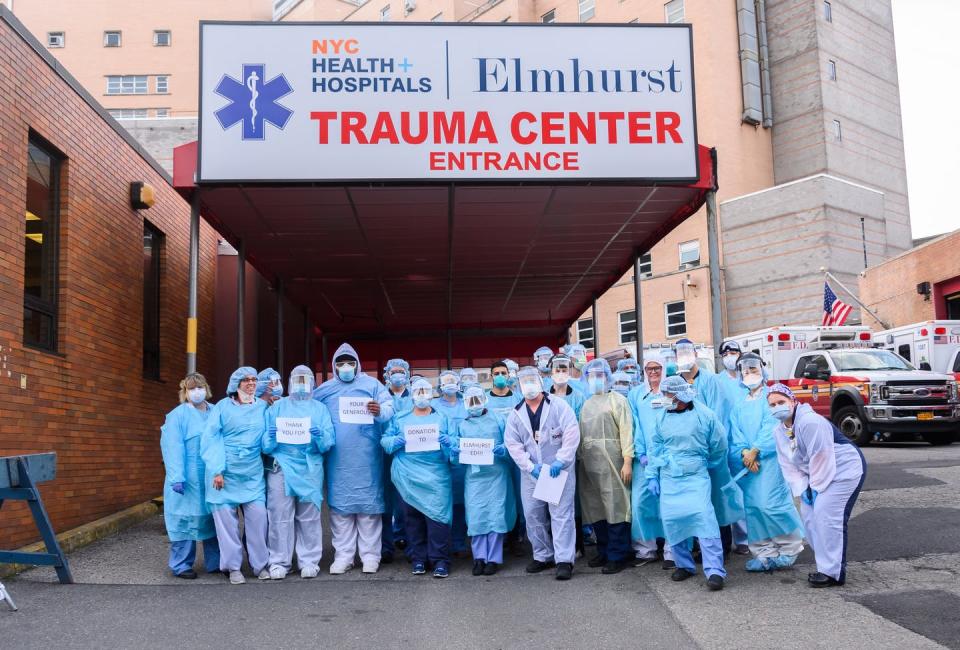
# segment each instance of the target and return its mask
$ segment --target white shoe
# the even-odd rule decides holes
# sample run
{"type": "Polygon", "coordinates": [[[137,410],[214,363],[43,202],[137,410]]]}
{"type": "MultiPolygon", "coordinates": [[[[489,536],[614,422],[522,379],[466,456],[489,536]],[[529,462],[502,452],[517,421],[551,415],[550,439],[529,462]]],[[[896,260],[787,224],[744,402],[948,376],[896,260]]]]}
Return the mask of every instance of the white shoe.
{"type": "Polygon", "coordinates": [[[362,573],[369,574],[373,574],[378,572],[379,566],[379,561],[364,561],[362,567],[362,573]]]}
{"type": "Polygon", "coordinates": [[[263,569],[262,569],[258,575],[258,580],[267,580],[271,579],[271,573],[265,568],[263,569]]]}
{"type": "Polygon", "coordinates": [[[244,584],[246,580],[240,570],[233,570],[229,572],[229,580],[231,584],[235,585],[244,584]]]}
{"type": "Polygon", "coordinates": [[[353,568],[353,564],[350,562],[346,562],[334,561],[329,570],[329,573],[333,575],[338,575],[346,573],[349,570],[353,568]]]}
{"type": "Polygon", "coordinates": [[[309,579],[316,578],[319,573],[319,567],[314,565],[315,566],[310,566],[302,567],[300,574],[302,579],[309,579]]]}
{"type": "Polygon", "coordinates": [[[269,568],[269,576],[271,580],[283,580],[287,575],[287,570],[281,566],[276,565],[269,568]]]}

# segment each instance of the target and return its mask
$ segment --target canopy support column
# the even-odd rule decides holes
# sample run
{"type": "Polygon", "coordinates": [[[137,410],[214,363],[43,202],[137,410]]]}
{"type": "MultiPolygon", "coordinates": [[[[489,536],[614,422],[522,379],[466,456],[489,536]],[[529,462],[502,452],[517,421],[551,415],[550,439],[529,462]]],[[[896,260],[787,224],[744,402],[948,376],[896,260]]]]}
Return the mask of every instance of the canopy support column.
{"type": "Polygon", "coordinates": [[[188,295],[187,337],[186,344],[187,359],[187,374],[196,372],[197,368],[196,354],[197,350],[198,279],[199,265],[199,197],[197,192],[194,192],[191,202],[189,244],[188,295]]]}
{"type": "Polygon", "coordinates": [[[595,296],[592,303],[592,310],[593,338],[594,357],[598,358],[600,355],[599,337],[598,316],[598,308],[597,299],[595,296]]]}
{"type": "Polygon", "coordinates": [[[640,266],[641,254],[637,253],[634,262],[634,298],[635,302],[634,311],[636,327],[636,356],[638,364],[643,367],[643,346],[642,313],[641,278],[640,266]]]}
{"type": "MultiPolygon", "coordinates": [[[[722,343],[723,332],[722,321],[721,292],[718,235],[718,216],[715,190],[711,190],[706,195],[710,287],[711,299],[711,327],[712,345],[716,353],[722,343]]],[[[717,367],[721,367],[718,362],[717,367]]]]}
{"type": "Polygon", "coordinates": [[[283,378],[284,374],[284,334],[283,311],[283,286],[282,279],[278,278],[276,284],[277,310],[277,337],[276,341],[277,353],[277,371],[283,378]]]}
{"type": "Polygon", "coordinates": [[[328,380],[328,369],[330,366],[328,355],[328,335],[324,332],[321,338],[321,377],[324,382],[328,380]]]}
{"type": "Polygon", "coordinates": [[[245,282],[246,250],[245,240],[240,239],[237,251],[237,311],[236,315],[237,319],[236,327],[237,335],[237,367],[245,366],[245,299],[246,295],[245,282]]]}
{"type": "Polygon", "coordinates": [[[314,365],[312,357],[312,328],[310,327],[309,314],[308,308],[304,307],[302,313],[303,319],[304,355],[304,363],[313,369],[314,365]]]}

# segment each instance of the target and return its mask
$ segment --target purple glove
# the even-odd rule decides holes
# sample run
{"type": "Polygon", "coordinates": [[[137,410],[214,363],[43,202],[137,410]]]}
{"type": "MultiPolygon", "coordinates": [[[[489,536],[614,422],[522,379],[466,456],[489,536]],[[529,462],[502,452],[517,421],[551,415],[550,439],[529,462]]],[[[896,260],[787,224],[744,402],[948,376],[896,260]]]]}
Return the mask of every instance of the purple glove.
{"type": "Polygon", "coordinates": [[[184,484],[183,482],[177,482],[172,484],[171,489],[178,494],[183,495],[185,491],[184,484]]]}

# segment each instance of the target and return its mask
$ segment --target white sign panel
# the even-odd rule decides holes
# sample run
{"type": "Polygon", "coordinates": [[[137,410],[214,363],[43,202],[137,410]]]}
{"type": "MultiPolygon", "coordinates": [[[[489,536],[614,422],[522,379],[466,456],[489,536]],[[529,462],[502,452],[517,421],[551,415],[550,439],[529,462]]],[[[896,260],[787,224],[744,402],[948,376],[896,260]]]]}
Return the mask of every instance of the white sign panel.
{"type": "Polygon", "coordinates": [[[355,180],[655,179],[694,181],[698,175],[691,32],[687,25],[589,25],[273,23],[201,23],[200,182],[355,180]]]}
{"type": "Polygon", "coordinates": [[[366,396],[339,397],[339,418],[341,423],[360,424],[373,424],[374,420],[374,416],[368,411],[367,404],[372,400],[366,396]]]}
{"type": "Polygon", "coordinates": [[[311,443],[310,425],[310,417],[301,417],[297,418],[289,417],[276,417],[277,437],[277,442],[285,444],[294,444],[299,445],[311,443]]]}
{"type": "Polygon", "coordinates": [[[434,451],[440,450],[439,435],[439,425],[434,423],[419,425],[409,425],[404,427],[405,451],[411,453],[434,451]]]}
{"type": "Polygon", "coordinates": [[[565,470],[561,470],[557,477],[551,477],[549,467],[542,467],[532,496],[537,499],[554,505],[558,505],[569,473],[565,470]]]}
{"type": "Polygon", "coordinates": [[[493,465],[494,461],[493,453],[494,439],[470,438],[460,438],[459,443],[460,447],[459,462],[466,465],[493,465]]]}

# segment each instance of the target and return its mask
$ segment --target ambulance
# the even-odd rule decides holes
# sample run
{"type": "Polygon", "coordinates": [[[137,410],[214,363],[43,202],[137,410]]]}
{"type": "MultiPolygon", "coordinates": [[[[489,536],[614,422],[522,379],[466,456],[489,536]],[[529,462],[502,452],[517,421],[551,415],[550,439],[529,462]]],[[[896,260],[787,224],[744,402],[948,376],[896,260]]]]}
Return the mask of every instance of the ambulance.
{"type": "Polygon", "coordinates": [[[876,346],[875,337],[867,326],[779,326],[733,337],[744,352],[751,351],[759,354],[766,364],[766,371],[771,382],[779,381],[791,387],[797,398],[834,423],[841,432],[859,445],[865,445],[875,439],[911,438],[917,436],[931,444],[950,444],[960,429],[960,406],[955,375],[919,370],[896,352],[876,346]]]}
{"type": "Polygon", "coordinates": [[[874,341],[885,349],[896,353],[920,368],[951,375],[960,380],[960,320],[932,320],[912,324],[874,333],[874,341]]]}
{"type": "MultiPolygon", "coordinates": [[[[616,368],[618,361],[624,358],[631,358],[638,359],[637,346],[635,342],[624,347],[618,348],[602,354],[601,357],[608,361],[612,369],[616,368]]],[[[694,347],[697,357],[697,362],[701,369],[712,373],[716,371],[713,348],[701,343],[695,343],[694,347]]],[[[644,343],[643,348],[643,358],[645,362],[651,359],[661,360],[665,355],[669,356],[672,352],[673,343],[644,343]]]]}

